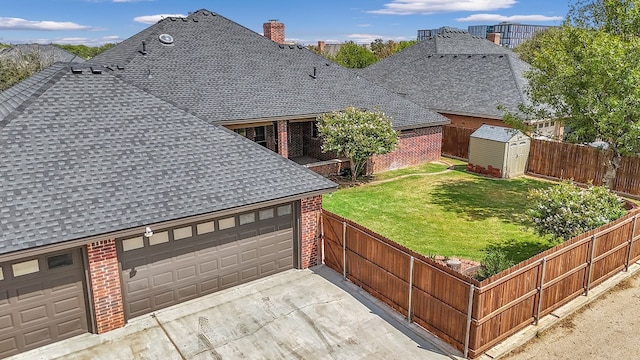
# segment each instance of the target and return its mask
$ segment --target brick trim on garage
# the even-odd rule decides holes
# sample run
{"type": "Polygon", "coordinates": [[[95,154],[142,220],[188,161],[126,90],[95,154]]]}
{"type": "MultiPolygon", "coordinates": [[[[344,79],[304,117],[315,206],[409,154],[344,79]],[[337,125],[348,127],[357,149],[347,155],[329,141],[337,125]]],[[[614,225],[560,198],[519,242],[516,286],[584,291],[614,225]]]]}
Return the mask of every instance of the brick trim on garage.
{"type": "Polygon", "coordinates": [[[319,218],[322,207],[322,195],[301,199],[301,236],[300,240],[301,244],[301,257],[300,262],[301,268],[305,269],[319,264],[319,259],[319,222],[319,218]]]}
{"type": "Polygon", "coordinates": [[[385,155],[374,156],[367,164],[367,173],[374,173],[421,164],[427,162],[438,160],[441,154],[442,138],[442,126],[429,127],[402,131],[395,151],[385,155]]]}
{"type": "Polygon", "coordinates": [[[90,276],[96,326],[96,333],[101,334],[124,326],[125,322],[119,266],[116,247],[116,239],[110,239],[87,244],[87,250],[90,276]]]}

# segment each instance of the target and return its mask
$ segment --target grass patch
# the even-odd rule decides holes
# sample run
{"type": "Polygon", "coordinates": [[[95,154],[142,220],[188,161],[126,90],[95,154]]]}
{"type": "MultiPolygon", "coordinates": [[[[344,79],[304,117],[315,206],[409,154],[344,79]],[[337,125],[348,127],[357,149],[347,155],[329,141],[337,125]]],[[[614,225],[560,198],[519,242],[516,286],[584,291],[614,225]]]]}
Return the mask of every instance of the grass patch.
{"type": "Polygon", "coordinates": [[[323,208],[348,218],[424,255],[434,254],[453,257],[459,257],[480,261],[487,249],[492,247],[505,251],[510,261],[519,262],[552,246],[552,243],[522,226],[521,219],[527,204],[528,189],[549,187],[549,183],[526,178],[507,180],[490,179],[461,171],[463,164],[455,164],[458,170],[432,176],[407,177],[387,182],[342,189],[324,197],[323,208]]]}
{"type": "Polygon", "coordinates": [[[386,180],[402,176],[410,175],[427,174],[431,174],[441,172],[447,170],[448,167],[449,166],[441,163],[426,163],[416,166],[414,166],[396,170],[388,171],[373,175],[375,176],[372,178],[376,181],[382,180],[386,180]]]}

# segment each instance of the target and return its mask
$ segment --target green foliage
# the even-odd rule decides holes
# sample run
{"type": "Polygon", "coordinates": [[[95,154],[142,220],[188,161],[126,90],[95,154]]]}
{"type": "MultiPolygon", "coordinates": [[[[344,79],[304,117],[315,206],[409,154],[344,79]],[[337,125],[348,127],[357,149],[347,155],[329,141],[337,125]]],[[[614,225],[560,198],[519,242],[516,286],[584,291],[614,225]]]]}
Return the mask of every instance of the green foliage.
{"type": "Polygon", "coordinates": [[[408,47],[417,43],[417,40],[407,41],[394,42],[393,40],[389,40],[385,43],[382,39],[377,39],[372,42],[370,46],[371,50],[377,58],[379,60],[394,54],[408,47]]]}
{"type": "Polygon", "coordinates": [[[0,59],[0,91],[3,91],[29,77],[35,73],[51,65],[51,62],[47,62],[43,60],[39,53],[30,53],[26,54],[22,54],[15,58],[10,58],[0,59]]]}
{"type": "Polygon", "coordinates": [[[531,60],[534,70],[526,74],[529,81],[528,91],[532,104],[521,108],[521,114],[510,114],[521,121],[552,118],[561,119],[571,130],[567,140],[578,143],[588,143],[598,140],[606,142],[611,151],[603,181],[610,189],[623,156],[640,153],[640,39],[637,35],[640,30],[640,0],[615,1],[611,0],[578,1],[570,13],[565,24],[553,32],[540,47],[531,60]]]}
{"type": "Polygon", "coordinates": [[[475,278],[479,281],[486,279],[507,269],[514,265],[512,261],[508,259],[506,252],[502,250],[495,248],[489,248],[486,253],[481,263],[481,267],[475,275],[475,278]]]}
{"type": "Polygon", "coordinates": [[[404,50],[404,49],[414,45],[418,43],[418,40],[411,40],[407,41],[401,41],[398,43],[397,44],[394,50],[394,53],[397,52],[404,50]]]}
{"type": "Polygon", "coordinates": [[[334,151],[340,156],[349,158],[351,166],[351,176],[354,181],[364,168],[367,160],[374,155],[389,153],[394,150],[398,140],[398,132],[392,128],[391,119],[386,117],[380,110],[368,111],[353,107],[348,107],[343,111],[338,111],[318,116],[318,128],[319,134],[323,141],[322,148],[323,152],[334,151]]]}
{"type": "Polygon", "coordinates": [[[103,52],[110,49],[117,44],[109,43],[101,46],[95,47],[91,47],[84,45],[75,45],[63,44],[65,45],[53,44],[56,46],[67,51],[76,55],[86,60],[90,59],[103,52]]]}
{"type": "Polygon", "coordinates": [[[339,64],[348,68],[363,68],[375,63],[377,59],[373,52],[351,41],[343,44],[340,49],[332,60],[336,61],[339,64]]]}
{"type": "Polygon", "coordinates": [[[547,43],[549,43],[554,36],[557,36],[558,29],[554,27],[541,31],[535,32],[531,39],[524,42],[518,46],[513,50],[520,58],[522,60],[528,63],[532,63],[534,59],[545,47],[547,43]]]}
{"type": "Polygon", "coordinates": [[[526,211],[530,225],[542,236],[551,235],[555,241],[565,241],[583,233],[608,223],[624,215],[623,200],[602,186],[591,186],[586,189],[579,188],[570,182],[564,182],[556,186],[547,189],[535,190],[530,190],[531,207],[526,211]]]}

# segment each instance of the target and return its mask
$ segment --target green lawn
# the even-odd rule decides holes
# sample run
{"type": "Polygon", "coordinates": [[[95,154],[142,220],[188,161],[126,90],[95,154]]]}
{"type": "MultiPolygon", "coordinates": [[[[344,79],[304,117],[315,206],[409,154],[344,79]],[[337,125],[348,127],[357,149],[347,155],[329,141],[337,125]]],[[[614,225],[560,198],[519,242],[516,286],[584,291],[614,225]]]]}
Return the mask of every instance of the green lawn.
{"type": "Polygon", "coordinates": [[[374,175],[374,181],[385,180],[401,176],[411,175],[418,174],[430,174],[440,172],[446,170],[448,166],[443,163],[427,163],[420,165],[396,170],[388,171],[380,173],[374,175]]]}
{"type": "MultiPolygon", "coordinates": [[[[549,241],[524,228],[521,221],[527,201],[527,191],[532,188],[548,187],[550,183],[524,178],[509,180],[497,180],[466,173],[462,162],[454,162],[456,170],[440,174],[425,176],[412,176],[386,182],[342,189],[323,197],[323,207],[327,210],[348,218],[424,255],[439,255],[477,260],[481,260],[487,247],[497,247],[505,250],[512,260],[521,261],[552,246],[549,241]]],[[[391,177],[383,174],[381,178],[387,179],[391,177]]]]}

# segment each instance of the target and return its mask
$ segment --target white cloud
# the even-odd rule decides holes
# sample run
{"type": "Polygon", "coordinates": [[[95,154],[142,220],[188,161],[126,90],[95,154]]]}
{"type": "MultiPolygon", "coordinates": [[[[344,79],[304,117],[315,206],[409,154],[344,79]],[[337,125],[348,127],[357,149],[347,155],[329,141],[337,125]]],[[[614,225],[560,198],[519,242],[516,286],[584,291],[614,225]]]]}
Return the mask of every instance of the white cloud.
{"type": "Polygon", "coordinates": [[[517,0],[394,0],[385,4],[383,9],[369,11],[367,12],[375,14],[396,15],[430,14],[446,12],[467,11],[482,11],[509,8],[515,4],[517,0]]]}
{"type": "Polygon", "coordinates": [[[359,24],[356,26],[361,27],[370,27],[373,25],[369,24],[359,24]]]}
{"type": "Polygon", "coordinates": [[[456,21],[461,22],[540,22],[557,21],[565,19],[560,16],[529,15],[519,15],[505,16],[497,14],[474,14],[467,17],[461,18],[457,18],[456,21]]]}
{"type": "Polygon", "coordinates": [[[187,17],[186,15],[180,14],[156,14],[158,15],[153,15],[139,16],[134,18],[133,20],[140,23],[149,24],[154,24],[161,20],[165,18],[172,17],[187,17]]]}
{"type": "Polygon", "coordinates": [[[36,21],[19,18],[0,17],[0,30],[28,30],[51,31],[80,30],[94,30],[93,27],[70,22],[44,21],[36,21]]]}
{"type": "Polygon", "coordinates": [[[390,40],[396,41],[400,41],[407,40],[407,38],[403,36],[388,36],[376,34],[349,34],[345,36],[349,39],[347,40],[353,41],[357,43],[370,43],[377,39],[381,39],[385,41],[390,40]]]}

